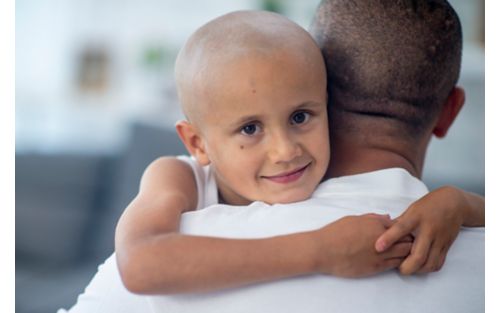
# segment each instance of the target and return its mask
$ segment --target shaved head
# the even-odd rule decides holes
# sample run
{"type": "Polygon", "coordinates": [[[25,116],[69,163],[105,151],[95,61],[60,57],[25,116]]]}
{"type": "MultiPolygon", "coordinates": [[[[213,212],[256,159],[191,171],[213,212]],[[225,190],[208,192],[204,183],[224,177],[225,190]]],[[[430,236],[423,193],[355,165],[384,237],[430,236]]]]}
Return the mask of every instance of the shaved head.
{"type": "Polygon", "coordinates": [[[372,120],[398,125],[396,133],[405,133],[411,136],[422,134],[433,121],[458,79],[461,61],[462,37],[460,22],[456,13],[446,0],[323,0],[319,6],[310,30],[322,50],[327,65],[330,99],[335,110],[344,116],[351,116],[345,121],[357,126],[357,120],[366,120],[371,116],[372,120]]]}
{"type": "Polygon", "coordinates": [[[223,92],[228,78],[225,72],[227,68],[239,62],[251,62],[255,60],[273,62],[282,59],[283,55],[291,56],[303,65],[320,68],[324,73],[324,65],[321,53],[314,40],[309,33],[295,23],[280,15],[274,13],[262,11],[237,11],[217,18],[204,25],[193,34],[178,54],[175,67],[175,76],[178,94],[186,118],[193,124],[202,124],[204,114],[211,111],[211,102],[216,94],[223,92]]]}

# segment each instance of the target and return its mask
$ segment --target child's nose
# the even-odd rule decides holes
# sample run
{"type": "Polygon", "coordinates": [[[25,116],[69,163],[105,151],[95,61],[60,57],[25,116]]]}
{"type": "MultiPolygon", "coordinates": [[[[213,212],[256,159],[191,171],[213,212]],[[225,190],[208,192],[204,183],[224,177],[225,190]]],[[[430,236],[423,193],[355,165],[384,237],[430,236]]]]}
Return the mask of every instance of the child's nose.
{"type": "Polygon", "coordinates": [[[269,154],[270,160],[274,163],[289,162],[300,156],[302,153],[302,149],[299,143],[289,134],[285,132],[280,132],[274,135],[273,139],[270,143],[270,147],[269,154]]]}

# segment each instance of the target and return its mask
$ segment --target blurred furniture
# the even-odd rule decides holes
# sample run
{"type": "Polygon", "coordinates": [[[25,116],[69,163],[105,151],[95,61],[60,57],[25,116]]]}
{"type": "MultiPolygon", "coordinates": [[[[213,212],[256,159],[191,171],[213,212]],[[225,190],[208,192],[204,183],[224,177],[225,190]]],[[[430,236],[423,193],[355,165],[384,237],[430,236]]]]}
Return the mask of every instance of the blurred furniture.
{"type": "Polygon", "coordinates": [[[114,249],[113,241],[115,225],[121,213],[137,192],[141,175],[146,166],[158,156],[185,154],[183,146],[173,131],[142,124],[135,124],[126,150],[121,155],[54,155],[32,154],[16,155],[16,313],[45,313],[54,312],[61,307],[68,308],[76,302],[77,296],[82,291],[96,271],[97,267],[114,249]]]}
{"type": "MultiPolygon", "coordinates": [[[[172,130],[143,124],[134,124],[127,148],[117,155],[58,155],[28,154],[16,155],[16,313],[54,313],[59,307],[69,308],[76,302],[77,296],[89,282],[99,265],[112,253],[115,225],[121,213],[137,192],[142,172],[151,161],[160,156],[186,154],[183,145],[172,130]]],[[[443,184],[453,184],[484,194],[484,168],[470,168],[471,172],[465,172],[458,166],[461,155],[439,159],[444,154],[440,149],[451,149],[436,144],[436,151],[431,147],[427,161],[428,169],[423,179],[431,188],[443,184]],[[463,176],[452,176],[455,171],[463,176]],[[447,170],[442,164],[450,164],[447,170]]],[[[474,135],[469,129],[458,130],[455,139],[449,138],[459,154],[462,148],[467,134],[474,135]]],[[[468,155],[470,166],[477,166],[484,157],[484,150],[468,155]]],[[[468,110],[475,110],[472,105],[468,110]]]]}

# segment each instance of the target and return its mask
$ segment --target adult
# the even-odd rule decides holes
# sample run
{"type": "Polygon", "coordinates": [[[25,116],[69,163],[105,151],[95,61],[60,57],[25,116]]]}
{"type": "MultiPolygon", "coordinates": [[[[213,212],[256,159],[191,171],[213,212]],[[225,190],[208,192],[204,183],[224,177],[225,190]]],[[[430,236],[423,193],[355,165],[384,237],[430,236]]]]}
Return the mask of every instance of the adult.
{"type": "MultiPolygon", "coordinates": [[[[396,1],[333,0],[321,2],[313,22],[312,32],[324,54],[328,70],[331,125],[332,159],[328,174],[332,178],[321,184],[310,200],[294,204],[269,206],[258,201],[249,208],[218,205],[184,215],[181,230],[185,233],[243,238],[269,236],[318,228],[336,219],[355,232],[350,216],[371,212],[398,216],[409,204],[425,194],[428,190],[420,180],[427,146],[432,136],[444,137],[464,102],[464,91],[455,86],[459,76],[461,49],[461,28],[457,15],[446,1],[396,1]]],[[[71,312],[248,312],[264,311],[293,312],[368,312],[375,311],[402,312],[484,312],[484,231],[480,229],[463,229],[449,252],[447,262],[441,271],[429,275],[403,276],[394,271],[362,279],[344,279],[319,275],[289,279],[213,293],[175,296],[138,296],[127,292],[120,282],[113,255],[106,261],[71,312]]]]}

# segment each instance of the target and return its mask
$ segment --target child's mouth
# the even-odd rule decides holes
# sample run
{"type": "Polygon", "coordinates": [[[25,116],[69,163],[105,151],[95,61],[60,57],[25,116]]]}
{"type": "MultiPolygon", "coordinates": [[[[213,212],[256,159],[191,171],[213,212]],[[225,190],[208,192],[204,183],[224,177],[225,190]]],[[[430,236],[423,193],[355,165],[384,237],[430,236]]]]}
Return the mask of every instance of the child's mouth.
{"type": "Polygon", "coordinates": [[[311,163],[308,163],[308,164],[295,170],[280,174],[272,176],[263,176],[261,177],[272,181],[278,183],[284,184],[293,182],[299,179],[300,178],[311,163]]]}

